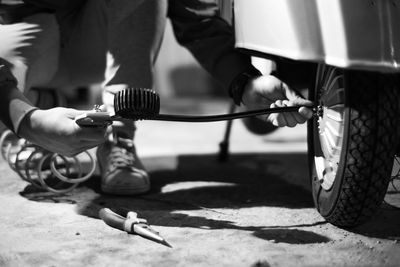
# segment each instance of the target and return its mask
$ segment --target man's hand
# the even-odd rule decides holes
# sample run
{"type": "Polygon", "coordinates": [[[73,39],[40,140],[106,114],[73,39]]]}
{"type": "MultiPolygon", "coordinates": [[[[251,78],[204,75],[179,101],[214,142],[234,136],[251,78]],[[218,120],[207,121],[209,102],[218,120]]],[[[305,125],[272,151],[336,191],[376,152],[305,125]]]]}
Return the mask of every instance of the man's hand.
{"type": "Polygon", "coordinates": [[[97,128],[81,127],[76,124],[74,118],[79,115],[85,112],[72,109],[58,107],[47,110],[36,110],[24,118],[20,125],[18,134],[22,137],[33,143],[42,147],[47,150],[67,156],[72,156],[96,146],[105,141],[106,132],[106,128],[97,128]]]}
{"type": "MultiPolygon", "coordinates": [[[[276,77],[271,75],[264,75],[250,80],[247,84],[244,91],[242,101],[248,110],[255,109],[260,109],[269,107],[272,108],[288,106],[297,106],[312,105],[312,102],[301,97],[297,93],[276,77]]],[[[273,125],[281,127],[285,126],[292,127],[305,122],[312,117],[313,113],[310,108],[302,107],[296,112],[274,113],[272,114],[261,116],[264,119],[272,123],[273,125]]]]}

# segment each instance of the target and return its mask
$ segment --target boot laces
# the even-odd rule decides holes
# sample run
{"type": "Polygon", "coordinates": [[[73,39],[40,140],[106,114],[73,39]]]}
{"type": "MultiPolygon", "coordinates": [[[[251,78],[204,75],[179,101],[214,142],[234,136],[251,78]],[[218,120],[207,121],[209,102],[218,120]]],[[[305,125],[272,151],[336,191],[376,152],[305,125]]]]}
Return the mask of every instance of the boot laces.
{"type": "Polygon", "coordinates": [[[117,137],[116,140],[114,138],[109,156],[109,160],[110,166],[112,169],[121,168],[131,168],[135,161],[135,155],[133,151],[134,147],[133,142],[132,140],[119,137],[117,137]]]}

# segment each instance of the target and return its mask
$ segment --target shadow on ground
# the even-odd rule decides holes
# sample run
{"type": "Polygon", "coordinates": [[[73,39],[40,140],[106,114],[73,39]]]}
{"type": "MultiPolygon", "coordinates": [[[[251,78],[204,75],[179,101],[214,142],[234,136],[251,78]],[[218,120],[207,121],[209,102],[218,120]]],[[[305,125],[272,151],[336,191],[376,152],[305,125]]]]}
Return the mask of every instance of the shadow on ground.
{"type": "MultiPolygon", "coordinates": [[[[400,206],[395,206],[384,203],[381,208],[376,215],[372,217],[369,221],[362,225],[355,228],[349,230],[355,233],[370,237],[380,238],[392,240],[400,240],[400,206]]],[[[400,192],[399,195],[400,200],[400,192]]]]}
{"type": "MultiPolygon", "coordinates": [[[[305,153],[293,154],[237,154],[232,156],[229,162],[223,163],[217,162],[215,155],[183,155],[176,157],[153,157],[145,159],[145,164],[148,168],[152,180],[152,190],[147,194],[131,197],[125,197],[100,194],[99,177],[93,178],[74,190],[71,194],[58,196],[29,193],[28,187],[20,194],[31,200],[53,202],[72,203],[77,205],[77,212],[82,215],[98,219],[98,211],[104,207],[115,209],[134,210],[142,217],[146,218],[150,224],[162,226],[199,228],[214,229],[234,229],[252,231],[256,237],[277,242],[300,244],[329,242],[328,238],[312,232],[290,228],[313,226],[326,223],[322,220],[318,222],[305,225],[279,226],[274,227],[240,226],[229,220],[229,216],[224,215],[219,209],[223,208],[235,210],[240,208],[261,207],[282,207],[292,209],[313,208],[311,193],[307,188],[308,184],[307,160],[305,153]],[[210,218],[186,214],[181,211],[202,210],[221,215],[210,218]]],[[[400,230],[398,223],[400,219],[400,213],[398,209],[392,209],[384,206],[371,221],[351,231],[368,236],[390,239],[400,237],[400,230]]]]}
{"type": "MultiPolygon", "coordinates": [[[[288,182],[280,177],[280,172],[289,167],[294,160],[300,161],[304,155],[289,155],[244,154],[232,156],[229,162],[220,163],[216,160],[215,155],[185,155],[179,156],[171,161],[166,157],[149,158],[145,160],[152,163],[149,169],[152,183],[152,188],[149,194],[137,197],[127,198],[119,198],[108,196],[100,196],[99,199],[110,201],[119,201],[135,202],[131,199],[140,199],[155,203],[154,206],[145,203],[144,209],[160,209],[164,203],[166,210],[175,209],[198,209],[199,207],[211,209],[216,208],[234,208],[263,206],[297,208],[308,208],[313,206],[312,199],[310,193],[302,187],[288,182]]],[[[294,165],[290,172],[297,173],[307,180],[306,173],[302,170],[296,169],[294,165]]],[[[99,193],[97,188],[92,188],[99,193]]]]}

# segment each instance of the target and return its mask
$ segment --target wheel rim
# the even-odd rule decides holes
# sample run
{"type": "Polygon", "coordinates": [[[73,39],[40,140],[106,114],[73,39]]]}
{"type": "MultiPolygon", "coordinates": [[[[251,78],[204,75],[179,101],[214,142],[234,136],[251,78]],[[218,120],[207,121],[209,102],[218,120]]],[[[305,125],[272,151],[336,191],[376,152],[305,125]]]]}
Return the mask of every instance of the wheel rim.
{"type": "Polygon", "coordinates": [[[339,163],[343,145],[344,125],[345,100],[344,77],[342,70],[334,67],[325,66],[319,66],[317,74],[317,80],[315,96],[315,100],[320,108],[320,111],[314,122],[314,160],[316,175],[323,189],[327,190],[331,189],[335,181],[339,167],[339,163]]]}

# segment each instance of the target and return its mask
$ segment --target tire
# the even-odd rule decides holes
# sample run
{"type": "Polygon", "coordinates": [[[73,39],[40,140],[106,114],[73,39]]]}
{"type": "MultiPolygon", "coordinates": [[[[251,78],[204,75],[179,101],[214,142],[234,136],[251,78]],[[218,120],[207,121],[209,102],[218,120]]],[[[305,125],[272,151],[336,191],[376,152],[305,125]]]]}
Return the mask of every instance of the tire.
{"type": "Polygon", "coordinates": [[[319,114],[309,121],[308,128],[308,151],[313,198],[316,207],[320,214],[329,222],[340,227],[353,227],[364,223],[376,212],[383,200],[389,183],[395,153],[398,145],[399,121],[399,80],[398,75],[373,72],[346,70],[320,64],[317,71],[315,85],[310,94],[310,98],[319,105],[319,114]]]}

